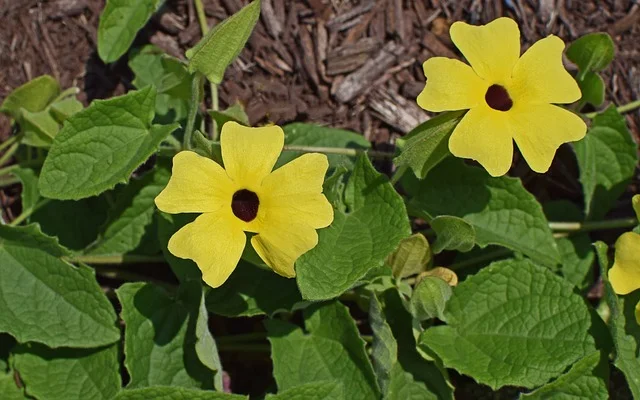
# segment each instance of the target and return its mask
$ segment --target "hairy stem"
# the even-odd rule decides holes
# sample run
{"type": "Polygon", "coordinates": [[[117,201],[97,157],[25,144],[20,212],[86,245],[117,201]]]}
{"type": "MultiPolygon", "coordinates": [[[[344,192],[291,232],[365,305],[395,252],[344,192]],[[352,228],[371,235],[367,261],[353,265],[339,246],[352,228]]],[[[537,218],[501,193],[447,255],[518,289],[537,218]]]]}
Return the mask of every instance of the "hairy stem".
{"type": "Polygon", "coordinates": [[[585,232],[599,230],[615,229],[633,227],[639,224],[637,218],[623,218],[621,219],[617,219],[597,221],[575,222],[550,222],[549,226],[553,231],[576,232],[585,232]]]}
{"type": "Polygon", "coordinates": [[[73,263],[81,263],[103,265],[126,264],[151,263],[167,263],[163,256],[130,255],[128,254],[118,254],[116,255],[77,255],[67,258],[66,261],[73,263]]]}
{"type": "Polygon", "coordinates": [[[189,150],[192,148],[192,137],[195,124],[195,120],[199,109],[199,103],[202,79],[201,73],[195,72],[192,77],[191,88],[191,94],[190,105],[188,114],[187,119],[187,124],[184,135],[183,146],[184,149],[189,150]]]}
{"type": "Polygon", "coordinates": [[[9,225],[12,226],[16,226],[18,225],[28,218],[36,211],[48,203],[49,203],[50,199],[42,199],[32,207],[26,210],[23,210],[21,214],[12,221],[9,225]]]}
{"type": "MultiPolygon", "coordinates": [[[[195,7],[203,37],[208,33],[209,29],[205,14],[203,5],[202,0],[194,0],[195,7]]],[[[217,111],[219,107],[218,94],[218,88],[216,84],[209,82],[210,89],[211,95],[211,102],[213,110],[217,111]]],[[[209,133],[209,137],[213,140],[217,140],[217,129],[215,121],[212,121],[209,133]]]]}
{"type": "MultiPolygon", "coordinates": [[[[617,107],[617,111],[622,114],[627,112],[632,111],[638,108],[640,108],[640,99],[639,99],[623,105],[617,107]]],[[[598,112],[594,112],[590,113],[584,114],[586,118],[593,118],[598,115],[598,112]]]]}

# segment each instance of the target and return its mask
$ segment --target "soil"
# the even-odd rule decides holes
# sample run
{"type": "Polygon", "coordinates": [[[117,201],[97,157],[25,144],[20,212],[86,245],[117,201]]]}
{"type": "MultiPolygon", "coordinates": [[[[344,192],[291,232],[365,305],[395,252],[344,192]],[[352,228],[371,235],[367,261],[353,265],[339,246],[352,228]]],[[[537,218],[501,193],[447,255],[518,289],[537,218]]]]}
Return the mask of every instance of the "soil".
{"type": "MultiPolygon", "coordinates": [[[[239,100],[245,107],[252,125],[270,121],[281,125],[295,121],[313,122],[360,132],[378,148],[389,148],[395,141],[429,116],[415,104],[415,98],[424,85],[421,63],[431,56],[461,57],[447,35],[450,24],[459,19],[479,25],[500,16],[510,16],[521,26],[523,48],[552,33],[569,42],[589,32],[604,31],[612,34],[617,50],[615,61],[604,72],[607,103],[624,104],[640,97],[640,3],[630,0],[449,0],[262,0],[262,15],[247,47],[227,71],[219,95],[222,108],[239,100]]],[[[63,89],[74,85],[81,89],[79,97],[86,105],[93,100],[121,94],[133,88],[126,57],[111,65],[102,64],[96,53],[97,27],[104,0],[0,0],[0,101],[15,88],[42,74],[50,74],[59,80],[63,89]]],[[[134,47],[150,42],[179,58],[202,37],[192,0],[167,0],[161,10],[138,35],[134,47]]],[[[560,149],[549,175],[536,175],[517,159],[511,174],[521,177],[527,188],[541,200],[561,198],[581,203],[581,189],[577,180],[577,167],[569,146],[560,149]]],[[[203,0],[209,25],[213,26],[245,5],[248,0],[203,0]]],[[[238,367],[246,362],[256,368],[259,362],[269,367],[268,359],[248,360],[242,355],[224,355],[238,371],[231,371],[232,379],[251,372],[238,367]]],[[[9,219],[19,194],[18,185],[0,190],[0,201],[9,219]]],[[[628,202],[631,193],[639,191],[637,177],[618,207],[610,215],[629,215],[628,202]]],[[[640,139],[640,110],[626,115],[635,139],[640,139]]],[[[11,134],[10,120],[0,114],[0,142],[11,134]]],[[[245,383],[241,389],[257,394],[268,382],[254,385],[245,383]]],[[[252,331],[253,320],[247,320],[244,332],[252,331]]]]}

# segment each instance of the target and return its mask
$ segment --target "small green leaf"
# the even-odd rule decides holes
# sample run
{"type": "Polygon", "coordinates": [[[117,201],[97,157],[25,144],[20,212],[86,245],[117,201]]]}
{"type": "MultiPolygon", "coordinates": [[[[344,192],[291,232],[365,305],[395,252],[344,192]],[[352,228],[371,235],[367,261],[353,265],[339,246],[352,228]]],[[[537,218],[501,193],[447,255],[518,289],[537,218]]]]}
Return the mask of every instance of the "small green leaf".
{"type": "Polygon", "coordinates": [[[11,172],[19,178],[22,184],[21,198],[23,210],[28,210],[34,208],[40,198],[40,195],[38,189],[38,178],[34,170],[27,168],[20,168],[11,172]]]}
{"type": "MultiPolygon", "coordinates": [[[[285,146],[331,147],[336,148],[347,148],[365,150],[370,148],[370,143],[361,135],[350,131],[311,124],[301,123],[294,123],[283,126],[285,134],[285,146]]],[[[335,168],[339,166],[345,166],[349,171],[353,169],[354,163],[353,159],[347,156],[335,154],[328,154],[330,168],[335,168]]],[[[277,163],[277,167],[283,165],[303,154],[303,152],[291,151],[286,150],[282,153],[277,163]]]]}
{"type": "Polygon", "coordinates": [[[162,2],[161,0],[138,0],[134,1],[126,0],[107,0],[106,5],[100,17],[98,29],[98,42],[97,44],[99,57],[106,63],[110,63],[115,61],[124,55],[133,42],[138,31],[143,28],[152,15],[162,2]]]}
{"type": "Polygon", "coordinates": [[[387,258],[386,262],[392,269],[394,278],[405,278],[409,276],[418,274],[426,270],[427,266],[432,259],[432,254],[431,249],[427,240],[422,234],[418,233],[401,240],[395,251],[387,258]]]}
{"type": "Polygon", "coordinates": [[[147,400],[151,399],[156,400],[248,400],[247,396],[224,393],[211,391],[191,389],[173,386],[157,386],[153,387],[136,389],[126,389],[117,394],[114,400],[147,400]]]}
{"type": "Polygon", "coordinates": [[[573,292],[573,286],[546,268],[540,267],[525,259],[517,260],[513,259],[493,263],[457,286],[447,304],[444,316],[448,325],[428,328],[421,336],[420,345],[435,352],[448,368],[452,368],[496,389],[506,385],[520,386],[530,388],[546,383],[550,379],[559,375],[570,365],[591,352],[595,348],[593,339],[588,333],[591,323],[591,315],[582,298],[573,292]]]}
{"type": "Polygon", "coordinates": [[[114,344],[109,346],[95,349],[50,349],[42,345],[34,344],[29,344],[18,347],[14,354],[14,365],[26,387],[26,393],[39,399],[66,400],[74,398],[83,399],[111,399],[120,391],[121,385],[118,356],[118,346],[114,344]]]}
{"type": "Polygon", "coordinates": [[[366,400],[378,398],[379,394],[372,367],[365,349],[364,342],[358,332],[357,328],[346,307],[335,301],[318,305],[306,310],[304,314],[308,334],[304,334],[300,328],[289,323],[277,320],[269,320],[265,321],[272,348],[272,357],[274,368],[274,376],[279,390],[284,391],[307,383],[329,381],[343,383],[345,398],[366,400]]]}
{"type": "Polygon", "coordinates": [[[215,110],[209,110],[208,113],[216,123],[219,130],[226,122],[233,121],[237,122],[242,125],[250,126],[249,118],[245,111],[244,107],[239,101],[230,106],[226,109],[221,111],[215,110]]]}
{"type": "Polygon", "coordinates": [[[315,382],[297,386],[281,392],[277,394],[267,394],[266,400],[345,400],[343,385],[339,382],[325,381],[315,382]]]}
{"type": "Polygon", "coordinates": [[[385,318],[381,305],[375,294],[372,294],[370,300],[369,316],[373,337],[371,348],[371,357],[378,384],[384,397],[388,392],[393,368],[397,364],[398,350],[398,346],[391,329],[385,318]]]}
{"type": "Polygon", "coordinates": [[[280,311],[292,311],[302,302],[302,298],[294,280],[282,277],[269,270],[255,266],[244,261],[240,262],[226,284],[218,288],[208,290],[206,296],[206,307],[212,313],[229,317],[252,316],[266,314],[271,316],[280,311]]]}
{"type": "Polygon", "coordinates": [[[623,192],[634,175],[636,166],[638,162],[637,148],[626,125],[625,119],[612,104],[608,109],[596,116],[585,138],[573,144],[580,170],[580,181],[584,190],[585,212],[587,219],[595,220],[602,219],[615,203],[623,192]]]}
{"type": "Polygon", "coordinates": [[[148,226],[152,223],[155,210],[155,198],[167,184],[170,176],[169,170],[158,165],[152,173],[148,174],[138,181],[133,181],[119,194],[115,205],[98,241],[85,252],[89,254],[124,254],[136,249],[141,242],[148,226]]]}
{"type": "Polygon", "coordinates": [[[640,398],[640,362],[638,351],[640,347],[640,328],[635,317],[635,308],[640,300],[640,291],[637,290],[625,296],[617,296],[608,278],[609,264],[607,253],[607,245],[602,242],[596,242],[595,247],[604,284],[604,298],[610,310],[609,326],[615,349],[615,355],[614,364],[624,375],[630,390],[634,398],[640,398]]]}
{"type": "Polygon", "coordinates": [[[8,95],[0,106],[0,111],[9,115],[16,119],[20,119],[21,113],[21,109],[31,112],[38,112],[42,111],[59,95],[61,90],[57,81],[52,77],[48,75],[42,75],[32,80],[17,88],[8,95]]]}
{"type": "Polygon", "coordinates": [[[580,73],[578,77],[579,81],[588,72],[597,72],[603,70],[610,64],[614,57],[615,49],[613,41],[607,33],[596,32],[585,35],[573,42],[568,48],[566,52],[567,57],[579,67],[580,73]]]}
{"type": "Polygon", "coordinates": [[[168,123],[181,120],[186,118],[191,95],[191,78],[184,64],[179,60],[169,56],[156,46],[148,45],[141,49],[132,51],[129,58],[129,65],[135,76],[132,82],[136,88],[141,89],[149,85],[154,85],[158,92],[156,99],[155,109],[156,115],[154,120],[158,123],[168,123]]]}
{"type": "Polygon", "coordinates": [[[196,339],[195,348],[196,353],[201,363],[211,370],[216,372],[214,379],[214,388],[219,391],[224,391],[223,374],[223,369],[218,351],[217,345],[209,329],[209,316],[206,308],[204,295],[201,282],[197,282],[188,286],[186,290],[193,290],[190,288],[195,287],[200,294],[200,298],[195,330],[195,335],[196,339]]]}
{"type": "Polygon", "coordinates": [[[403,138],[404,143],[403,148],[399,156],[395,158],[395,164],[399,167],[409,166],[414,172],[419,179],[423,179],[430,170],[450,154],[448,147],[448,141],[451,134],[463,116],[465,111],[453,111],[444,113],[425,122],[416,127],[403,138]]]}
{"type": "Polygon", "coordinates": [[[82,110],[84,105],[74,97],[69,97],[53,103],[50,107],[50,112],[53,117],[59,124],[63,124],[63,122],[74,114],[82,110]]]}
{"type": "Polygon", "coordinates": [[[213,389],[214,372],[202,364],[196,352],[194,336],[199,310],[199,304],[187,304],[179,299],[172,298],[161,288],[151,284],[139,283],[126,283],[115,291],[122,306],[121,316],[125,323],[125,364],[131,378],[128,388],[166,385],[208,389],[213,389]]]}
{"type": "Polygon", "coordinates": [[[21,227],[0,226],[0,293],[4,294],[0,299],[0,332],[7,332],[23,343],[29,341],[39,342],[51,347],[72,346],[78,348],[96,347],[112,343],[120,338],[120,333],[115,325],[116,317],[112,306],[95,280],[94,271],[84,265],[77,268],[61,260],[60,257],[69,255],[68,251],[60,246],[54,238],[44,235],[36,225],[21,227]]]}
{"type": "Polygon", "coordinates": [[[20,120],[21,127],[25,134],[23,141],[27,145],[35,147],[50,147],[54,138],[59,132],[59,125],[47,108],[45,110],[37,112],[31,112],[26,110],[22,110],[22,116],[20,120]]]}
{"type": "Polygon", "coordinates": [[[189,69],[191,73],[198,71],[203,74],[214,84],[221,84],[226,68],[233,62],[245,45],[260,15],[260,0],[255,0],[235,14],[219,23],[193,48],[188,50],[186,54],[189,61],[189,69]]]}
{"type": "Polygon", "coordinates": [[[576,400],[581,399],[588,400],[609,398],[608,387],[608,364],[605,358],[602,357],[600,352],[593,352],[573,365],[570,370],[553,381],[530,393],[522,395],[520,399],[540,400],[555,399],[569,399],[576,400]]]}
{"type": "Polygon", "coordinates": [[[561,260],[553,236],[541,207],[536,198],[523,187],[519,179],[505,177],[492,178],[481,168],[466,166],[462,160],[450,158],[443,161],[428,174],[425,180],[417,182],[417,186],[409,190],[416,195],[409,201],[409,208],[428,219],[443,215],[457,216],[472,225],[475,230],[476,243],[482,247],[492,244],[496,244],[521,252],[544,265],[554,268],[561,260]]]}
{"type": "Polygon", "coordinates": [[[582,80],[578,81],[579,86],[582,93],[582,101],[585,103],[589,103],[596,107],[600,106],[604,102],[605,94],[605,84],[600,75],[594,72],[588,72],[582,80]]]}
{"type": "Polygon", "coordinates": [[[454,216],[442,215],[430,220],[430,224],[436,233],[436,240],[433,245],[433,251],[437,254],[445,250],[457,250],[461,252],[467,252],[471,250],[475,244],[476,240],[475,227],[463,219],[454,216]]]}
{"type": "Polygon", "coordinates": [[[319,241],[317,246],[300,257],[296,263],[297,282],[304,299],[311,300],[328,299],[339,295],[352,286],[371,269],[382,263],[397,246],[403,238],[409,236],[410,228],[403,200],[388,181],[375,170],[366,156],[362,155],[357,159],[354,169],[345,189],[345,200],[349,213],[344,213],[336,209],[334,221],[330,227],[318,231],[319,241]]]}
{"type": "Polygon", "coordinates": [[[444,314],[444,310],[447,302],[451,296],[452,292],[451,286],[441,278],[430,276],[426,276],[418,283],[413,292],[411,298],[411,307],[413,316],[421,321],[434,318],[446,321],[444,314]]]}
{"type": "Polygon", "coordinates": [[[120,182],[127,182],[132,172],[150,156],[165,137],[177,128],[177,124],[163,126],[150,124],[153,118],[156,92],[152,86],[107,100],[96,100],[87,108],[69,118],[55,140],[42,168],[39,184],[40,193],[45,197],[66,200],[75,200],[99,194],[113,187],[120,182]]]}

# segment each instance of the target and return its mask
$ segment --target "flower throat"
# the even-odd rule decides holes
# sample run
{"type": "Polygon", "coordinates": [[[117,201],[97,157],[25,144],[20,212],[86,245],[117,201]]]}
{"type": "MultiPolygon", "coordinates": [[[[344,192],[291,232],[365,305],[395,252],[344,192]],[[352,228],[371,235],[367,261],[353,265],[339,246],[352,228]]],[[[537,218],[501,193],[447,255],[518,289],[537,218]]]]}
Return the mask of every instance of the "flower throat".
{"type": "Polygon", "coordinates": [[[489,87],[485,95],[485,100],[488,105],[493,109],[501,111],[507,111],[512,108],[513,102],[510,97],[506,89],[502,86],[495,84],[489,87]]]}
{"type": "Polygon", "coordinates": [[[234,193],[232,200],[231,207],[234,215],[245,222],[249,222],[256,218],[259,206],[259,199],[255,192],[243,189],[234,193]]]}

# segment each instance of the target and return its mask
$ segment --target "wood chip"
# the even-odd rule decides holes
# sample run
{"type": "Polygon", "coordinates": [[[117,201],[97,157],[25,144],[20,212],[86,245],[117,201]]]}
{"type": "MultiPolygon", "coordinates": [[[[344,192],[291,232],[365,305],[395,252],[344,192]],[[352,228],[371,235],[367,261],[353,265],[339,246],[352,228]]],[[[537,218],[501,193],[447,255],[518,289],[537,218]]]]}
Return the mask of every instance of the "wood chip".
{"type": "Polygon", "coordinates": [[[278,39],[283,30],[283,24],[278,18],[272,4],[272,0],[262,0],[261,5],[261,17],[265,25],[268,32],[274,39],[278,39]]]}
{"type": "Polygon", "coordinates": [[[360,68],[349,75],[336,87],[335,96],[339,102],[345,103],[353,99],[367,90],[371,89],[371,84],[396,63],[399,57],[405,51],[404,47],[392,42],[388,42],[374,58],[370,59],[360,68]]]}
{"type": "Polygon", "coordinates": [[[373,91],[369,97],[369,106],[373,111],[373,116],[379,119],[403,133],[407,133],[419,124],[427,120],[428,116],[418,107],[414,101],[410,101],[403,97],[394,90],[390,90],[388,87],[379,87],[373,91]]]}
{"type": "Polygon", "coordinates": [[[354,19],[366,13],[372,9],[375,5],[375,0],[367,0],[362,4],[329,20],[326,25],[330,31],[340,31],[345,30],[357,24],[358,23],[357,19],[354,23],[354,19]]]}

